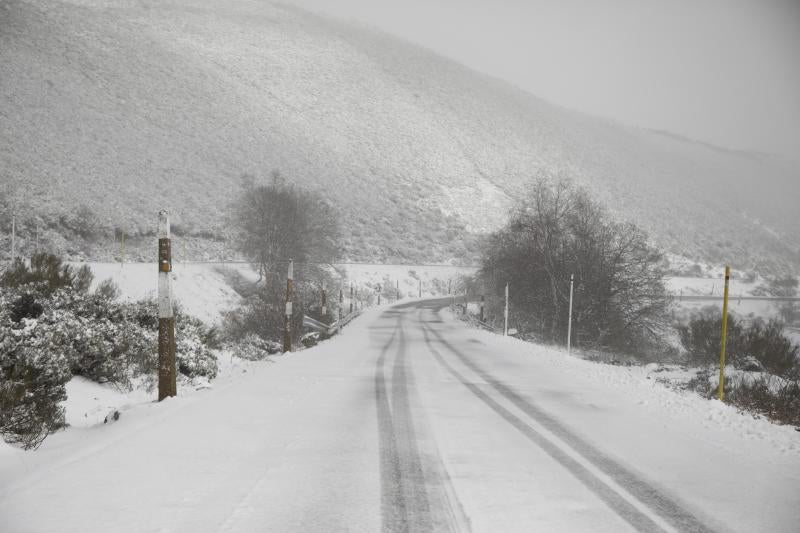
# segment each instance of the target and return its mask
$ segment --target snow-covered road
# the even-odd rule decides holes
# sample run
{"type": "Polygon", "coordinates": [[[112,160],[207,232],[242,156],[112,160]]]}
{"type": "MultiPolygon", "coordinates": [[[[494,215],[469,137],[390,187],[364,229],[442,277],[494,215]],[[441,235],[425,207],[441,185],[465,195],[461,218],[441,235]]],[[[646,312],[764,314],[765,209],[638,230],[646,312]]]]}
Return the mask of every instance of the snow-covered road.
{"type": "Polygon", "coordinates": [[[36,453],[0,448],[0,532],[64,532],[461,531],[796,531],[800,518],[800,433],[737,414],[730,407],[666,389],[636,370],[594,364],[545,348],[470,329],[452,318],[444,301],[427,300],[370,310],[337,337],[316,348],[278,358],[274,364],[257,365],[236,379],[219,380],[214,389],[127,410],[117,424],[73,429],[52,436],[36,453]]]}

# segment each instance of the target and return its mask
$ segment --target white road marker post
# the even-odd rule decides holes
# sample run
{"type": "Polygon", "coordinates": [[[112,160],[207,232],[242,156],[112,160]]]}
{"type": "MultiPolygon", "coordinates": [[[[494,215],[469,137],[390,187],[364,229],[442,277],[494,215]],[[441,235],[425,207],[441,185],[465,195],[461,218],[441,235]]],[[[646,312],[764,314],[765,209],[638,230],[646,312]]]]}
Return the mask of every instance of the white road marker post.
{"type": "Polygon", "coordinates": [[[292,301],[293,279],[293,260],[290,259],[289,262],[287,278],[287,285],[285,303],[284,328],[283,335],[283,352],[291,352],[292,343],[291,336],[292,301]]]}
{"type": "Polygon", "coordinates": [[[509,285],[507,282],[505,289],[505,297],[504,320],[504,336],[508,336],[508,326],[509,304],[509,285]]]}
{"type": "Polygon", "coordinates": [[[574,274],[570,274],[570,287],[569,308],[568,321],[567,344],[567,352],[569,356],[571,349],[571,336],[572,322],[573,300],[574,274]]]}
{"type": "Polygon", "coordinates": [[[159,212],[158,237],[158,310],[159,316],[158,359],[158,400],[177,395],[176,383],[175,322],[173,311],[171,280],[172,265],[169,218],[167,211],[163,210],[159,212]]]}

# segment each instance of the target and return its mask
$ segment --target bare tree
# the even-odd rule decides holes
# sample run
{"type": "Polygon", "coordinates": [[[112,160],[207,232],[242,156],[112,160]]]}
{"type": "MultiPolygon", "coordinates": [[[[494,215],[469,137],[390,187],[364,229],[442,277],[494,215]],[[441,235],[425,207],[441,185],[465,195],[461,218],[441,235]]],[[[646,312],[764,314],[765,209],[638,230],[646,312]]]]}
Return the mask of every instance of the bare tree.
{"type": "Polygon", "coordinates": [[[494,296],[489,307],[497,309],[505,283],[510,282],[512,289],[511,314],[515,327],[548,341],[562,341],[567,331],[570,274],[575,275],[575,300],[573,325],[578,343],[587,346],[631,348],[644,338],[656,336],[662,329],[669,300],[663,281],[661,255],[650,247],[643,232],[631,224],[617,223],[582,190],[565,180],[553,181],[541,177],[533,185],[529,194],[514,212],[508,225],[492,236],[484,252],[480,277],[494,296]]]}
{"type": "MultiPolygon", "coordinates": [[[[251,176],[244,177],[241,194],[235,205],[234,217],[238,249],[252,264],[259,276],[256,286],[249,290],[242,307],[230,315],[228,320],[232,335],[237,336],[254,333],[266,339],[278,338],[282,325],[287,267],[290,259],[294,260],[294,303],[291,329],[295,338],[301,330],[303,313],[314,314],[321,306],[321,292],[323,284],[329,288],[340,287],[341,275],[336,273],[333,264],[339,258],[341,242],[338,213],[331,204],[318,194],[290,185],[275,171],[269,184],[257,184],[251,176]]],[[[336,299],[329,299],[329,316],[335,316],[336,299]]]]}
{"type": "Polygon", "coordinates": [[[312,265],[332,264],[340,254],[340,229],[337,212],[331,204],[318,194],[287,184],[278,172],[274,172],[271,184],[256,184],[254,179],[245,176],[241,195],[235,207],[235,219],[238,232],[237,239],[238,248],[253,264],[259,274],[259,280],[284,273],[289,259],[294,259],[296,268],[302,272],[312,265]]]}

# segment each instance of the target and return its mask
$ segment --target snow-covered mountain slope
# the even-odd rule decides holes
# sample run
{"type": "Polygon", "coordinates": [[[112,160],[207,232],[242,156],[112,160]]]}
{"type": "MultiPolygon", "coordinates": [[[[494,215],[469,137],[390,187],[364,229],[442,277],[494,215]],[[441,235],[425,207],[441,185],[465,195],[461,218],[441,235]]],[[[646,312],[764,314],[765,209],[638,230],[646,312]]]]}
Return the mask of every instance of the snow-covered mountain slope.
{"type": "MultiPolygon", "coordinates": [[[[498,227],[531,178],[541,171],[566,174],[586,185],[620,216],[640,223],[663,246],[679,254],[742,266],[797,264],[800,253],[798,165],[773,156],[728,151],[665,134],[632,128],[568,111],[393,37],[277,4],[244,0],[221,3],[205,0],[0,0],[0,178],[22,207],[23,218],[41,214],[56,233],[63,222],[58,216],[86,204],[109,232],[115,227],[133,235],[152,232],[154,212],[169,207],[182,232],[222,234],[223,209],[236,193],[242,173],[266,177],[275,168],[292,181],[324,191],[343,211],[350,259],[427,261],[470,257],[476,241],[463,231],[479,233],[498,227]]],[[[22,238],[31,241],[32,223],[23,224],[22,238]]]]}

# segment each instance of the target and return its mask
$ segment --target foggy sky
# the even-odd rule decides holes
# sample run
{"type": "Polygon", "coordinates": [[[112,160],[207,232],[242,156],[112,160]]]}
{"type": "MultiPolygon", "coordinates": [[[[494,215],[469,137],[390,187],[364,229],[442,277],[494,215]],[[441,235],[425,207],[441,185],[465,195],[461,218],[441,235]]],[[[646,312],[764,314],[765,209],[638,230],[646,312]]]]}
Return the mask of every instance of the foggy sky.
{"type": "Polygon", "coordinates": [[[302,0],[284,0],[301,7],[369,25],[431,49],[479,71],[501,78],[553,103],[638,126],[665,130],[731,148],[780,153],[800,160],[800,0],[302,0]]]}

